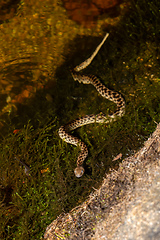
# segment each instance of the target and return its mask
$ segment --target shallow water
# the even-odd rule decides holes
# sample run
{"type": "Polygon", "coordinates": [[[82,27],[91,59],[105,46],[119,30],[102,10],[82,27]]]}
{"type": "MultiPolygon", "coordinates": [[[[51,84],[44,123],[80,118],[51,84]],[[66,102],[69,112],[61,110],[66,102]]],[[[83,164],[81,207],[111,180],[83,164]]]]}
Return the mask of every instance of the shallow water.
{"type": "MultiPolygon", "coordinates": [[[[155,128],[160,116],[159,77],[159,49],[156,38],[150,37],[151,32],[146,32],[146,27],[155,29],[152,33],[157,31],[158,25],[150,25],[145,18],[143,24],[136,19],[135,12],[121,22],[115,31],[111,33],[109,38],[93,62],[84,72],[88,74],[93,74],[99,77],[105,86],[121,93],[126,101],[126,113],[124,117],[115,122],[108,124],[94,124],[75,130],[74,135],[80,137],[88,146],[89,154],[85,162],[85,175],[80,179],[75,178],[73,171],[76,165],[76,160],[79,152],[78,148],[62,142],[58,135],[58,130],[61,125],[87,114],[96,114],[102,111],[106,113],[115,110],[115,105],[99,96],[93,86],[75,83],[70,73],[70,69],[83,61],[92,53],[103,37],[98,24],[93,31],[77,25],[67,18],[62,6],[58,5],[55,1],[48,1],[48,8],[35,0],[31,8],[28,2],[24,2],[16,16],[11,20],[0,25],[2,43],[0,47],[0,56],[1,62],[0,71],[1,81],[0,79],[1,94],[0,98],[1,150],[1,184],[2,200],[8,193],[6,189],[12,189],[10,204],[5,200],[1,213],[1,220],[3,224],[2,236],[11,236],[16,237],[23,234],[31,239],[35,236],[42,236],[43,228],[48,224],[59,214],[63,211],[67,211],[83,201],[91,191],[99,186],[106,172],[113,168],[118,168],[118,163],[125,157],[131,154],[142,145],[144,141],[155,128]],[[31,168],[31,178],[27,178],[22,168],[13,160],[16,155],[31,168]],[[121,152],[122,158],[115,161],[111,161],[121,152]],[[2,221],[4,216],[7,220],[6,224],[2,221]],[[142,35],[145,30],[145,39],[142,35]],[[91,37],[82,37],[87,34],[91,37]],[[34,234],[28,233],[32,230],[34,234]],[[64,20],[67,24],[64,27],[64,20]]],[[[150,20],[152,15],[148,15],[150,20]]]]}

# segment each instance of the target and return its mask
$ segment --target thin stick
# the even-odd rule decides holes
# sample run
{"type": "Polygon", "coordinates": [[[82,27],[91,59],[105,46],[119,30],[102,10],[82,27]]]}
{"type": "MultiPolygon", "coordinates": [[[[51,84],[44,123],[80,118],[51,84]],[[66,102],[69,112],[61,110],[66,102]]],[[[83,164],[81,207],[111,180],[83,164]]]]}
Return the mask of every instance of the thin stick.
{"type": "Polygon", "coordinates": [[[101,42],[90,57],[83,62],[79,65],[74,68],[75,71],[77,72],[87,67],[92,61],[97,54],[101,47],[104,43],[107,38],[108,38],[109,34],[110,33],[106,33],[106,34],[101,42]]]}

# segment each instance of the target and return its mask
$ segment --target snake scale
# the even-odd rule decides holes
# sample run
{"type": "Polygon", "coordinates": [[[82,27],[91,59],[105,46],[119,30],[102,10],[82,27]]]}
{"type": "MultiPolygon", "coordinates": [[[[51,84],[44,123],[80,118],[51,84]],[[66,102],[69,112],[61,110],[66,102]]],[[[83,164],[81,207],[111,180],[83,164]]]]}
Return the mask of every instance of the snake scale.
{"type": "Polygon", "coordinates": [[[92,75],[85,75],[78,72],[85,68],[92,62],[92,61],[97,54],[99,50],[109,35],[108,32],[91,56],[86,60],[79,65],[74,68],[71,72],[72,75],[74,80],[84,84],[92,84],[100,94],[103,97],[113,102],[117,105],[117,107],[116,111],[112,114],[107,116],[103,113],[102,112],[96,115],[93,114],[84,116],[74,120],[71,122],[59,128],[59,134],[60,138],[66,142],[80,147],[81,151],[78,157],[77,162],[77,166],[74,171],[76,177],[81,177],[84,173],[83,163],[86,158],[88,154],[88,150],[86,144],[82,141],[76,137],[71,134],[70,132],[84,125],[90,124],[93,123],[107,123],[116,120],[116,116],[121,117],[124,115],[125,111],[125,102],[123,98],[120,94],[105,87],[99,80],[96,76],[92,75]]]}

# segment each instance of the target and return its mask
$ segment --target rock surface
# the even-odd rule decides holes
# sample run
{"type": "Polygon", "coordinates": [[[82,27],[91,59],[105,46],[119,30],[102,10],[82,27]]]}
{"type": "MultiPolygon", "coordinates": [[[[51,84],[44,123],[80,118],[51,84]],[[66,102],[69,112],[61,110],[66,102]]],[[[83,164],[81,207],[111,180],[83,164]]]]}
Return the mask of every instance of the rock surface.
{"type": "Polygon", "coordinates": [[[67,11],[68,14],[72,20],[87,27],[88,26],[93,26],[95,21],[96,21],[98,16],[105,12],[110,13],[112,13],[112,15],[117,15],[121,14],[120,11],[121,10],[117,7],[124,1],[120,0],[92,0],[88,1],[84,0],[63,0],[64,6],[67,11]]]}
{"type": "Polygon", "coordinates": [[[107,174],[100,188],[90,195],[88,199],[81,205],[75,208],[66,214],[62,214],[47,227],[44,237],[49,240],[57,239],[58,236],[64,239],[81,240],[79,239],[92,240],[102,239],[107,240],[147,240],[151,239],[158,240],[160,239],[160,123],[156,130],[149,139],[145,142],[144,147],[132,156],[129,157],[123,160],[117,171],[113,170],[110,174],[107,174]]]}

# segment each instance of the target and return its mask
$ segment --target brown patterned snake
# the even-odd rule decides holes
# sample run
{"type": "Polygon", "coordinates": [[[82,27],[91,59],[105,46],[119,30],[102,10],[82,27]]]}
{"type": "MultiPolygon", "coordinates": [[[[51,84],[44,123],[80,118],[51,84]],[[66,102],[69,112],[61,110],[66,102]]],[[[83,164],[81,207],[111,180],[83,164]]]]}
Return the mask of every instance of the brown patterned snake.
{"type": "Polygon", "coordinates": [[[98,46],[91,56],[91,57],[86,60],[79,65],[75,67],[72,73],[74,80],[84,84],[92,84],[100,94],[103,97],[109,100],[114,102],[117,106],[117,108],[115,112],[111,115],[106,115],[102,113],[100,113],[96,115],[87,115],[83,117],[81,117],[65,125],[60,127],[59,131],[59,135],[61,139],[62,139],[66,142],[80,147],[81,151],[78,157],[77,162],[77,166],[74,171],[76,177],[80,177],[82,176],[84,172],[83,163],[86,158],[88,154],[88,150],[87,147],[84,142],[70,134],[70,132],[84,125],[90,124],[93,123],[107,123],[117,119],[116,118],[117,116],[120,117],[124,115],[125,111],[125,102],[122,96],[118,93],[108,89],[98,80],[96,76],[92,75],[84,75],[79,73],[79,70],[80,71],[88,66],[94,58],[105,41],[109,35],[108,33],[107,33],[100,44],[98,46]]]}

